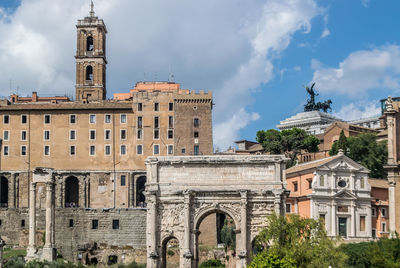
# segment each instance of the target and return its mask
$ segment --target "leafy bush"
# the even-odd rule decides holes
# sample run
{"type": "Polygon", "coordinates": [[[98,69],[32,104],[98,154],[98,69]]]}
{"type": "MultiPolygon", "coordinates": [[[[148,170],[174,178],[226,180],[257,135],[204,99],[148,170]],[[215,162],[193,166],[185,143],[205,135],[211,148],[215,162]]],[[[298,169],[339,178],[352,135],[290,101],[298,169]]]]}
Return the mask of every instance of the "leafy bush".
{"type": "Polygon", "coordinates": [[[340,245],[339,250],[345,253],[348,257],[347,261],[346,262],[346,266],[350,268],[359,268],[370,267],[371,265],[370,257],[369,252],[369,248],[371,244],[370,242],[362,242],[360,243],[352,243],[344,244],[340,245]]]}
{"type": "Polygon", "coordinates": [[[256,255],[253,260],[248,267],[251,268],[296,268],[295,261],[289,257],[286,256],[282,258],[278,256],[278,255],[271,251],[264,251],[259,254],[256,255]]]}
{"type": "Polygon", "coordinates": [[[125,265],[119,265],[118,268],[145,268],[146,266],[146,264],[139,264],[134,261],[132,263],[125,265]]]}
{"type": "Polygon", "coordinates": [[[170,256],[174,256],[175,254],[173,250],[169,249],[167,251],[167,255],[170,256]]]}
{"type": "Polygon", "coordinates": [[[208,260],[200,264],[199,268],[206,268],[213,267],[224,268],[225,266],[226,265],[222,264],[220,260],[213,259],[209,259],[211,260],[208,260]]]}

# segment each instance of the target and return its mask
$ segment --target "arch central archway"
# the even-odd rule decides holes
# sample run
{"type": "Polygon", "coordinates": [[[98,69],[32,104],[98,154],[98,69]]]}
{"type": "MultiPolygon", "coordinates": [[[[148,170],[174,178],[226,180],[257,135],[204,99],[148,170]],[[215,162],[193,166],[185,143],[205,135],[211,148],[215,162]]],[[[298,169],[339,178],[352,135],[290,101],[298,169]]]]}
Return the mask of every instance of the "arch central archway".
{"type": "Polygon", "coordinates": [[[155,268],[162,267],[164,257],[165,241],[170,237],[176,237],[180,243],[179,249],[180,261],[179,267],[199,267],[199,228],[202,221],[208,216],[214,213],[219,213],[229,216],[234,224],[236,246],[235,255],[230,264],[234,267],[245,267],[250,260],[251,246],[251,239],[255,237],[261,229],[267,227],[266,217],[274,212],[283,214],[286,195],[283,174],[286,159],[282,156],[263,155],[251,156],[226,155],[222,156],[178,157],[149,157],[146,161],[147,170],[146,199],[148,212],[147,213],[146,235],[148,255],[147,267],[155,268]]]}

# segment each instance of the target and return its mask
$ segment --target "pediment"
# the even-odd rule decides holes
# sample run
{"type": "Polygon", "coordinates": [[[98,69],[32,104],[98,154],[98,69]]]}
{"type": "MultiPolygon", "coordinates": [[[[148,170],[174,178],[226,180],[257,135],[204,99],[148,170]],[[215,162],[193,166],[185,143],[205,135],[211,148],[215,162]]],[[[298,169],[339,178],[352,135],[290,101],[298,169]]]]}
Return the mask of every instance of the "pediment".
{"type": "Polygon", "coordinates": [[[357,199],[357,195],[356,197],[354,194],[347,190],[342,190],[340,191],[333,196],[339,199],[357,199]]]}
{"type": "Polygon", "coordinates": [[[369,170],[364,167],[346,156],[343,156],[336,159],[335,160],[325,164],[330,170],[337,171],[350,171],[369,172],[369,170]]]}

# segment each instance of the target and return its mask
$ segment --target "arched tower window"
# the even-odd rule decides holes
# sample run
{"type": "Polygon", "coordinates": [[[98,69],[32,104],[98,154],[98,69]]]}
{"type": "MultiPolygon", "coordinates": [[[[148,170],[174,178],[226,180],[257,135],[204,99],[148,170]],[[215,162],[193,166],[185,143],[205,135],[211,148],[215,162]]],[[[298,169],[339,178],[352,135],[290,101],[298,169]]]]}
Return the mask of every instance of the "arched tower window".
{"type": "Polygon", "coordinates": [[[8,182],[7,178],[3,177],[1,177],[0,188],[0,207],[8,207],[8,182]]]}
{"type": "Polygon", "coordinates": [[[138,178],[136,182],[136,205],[139,206],[145,206],[145,199],[144,190],[145,192],[146,177],[144,176],[142,176],[138,178]]]}
{"type": "Polygon", "coordinates": [[[86,50],[89,51],[93,51],[94,47],[93,42],[93,38],[92,36],[88,36],[87,39],[87,46],[86,50]]]}
{"type": "Polygon", "coordinates": [[[93,67],[90,65],[86,67],[86,80],[91,81],[93,80],[93,67]]]}
{"type": "Polygon", "coordinates": [[[79,182],[77,178],[73,176],[69,177],[68,177],[65,182],[65,207],[79,207],[79,182]]]}

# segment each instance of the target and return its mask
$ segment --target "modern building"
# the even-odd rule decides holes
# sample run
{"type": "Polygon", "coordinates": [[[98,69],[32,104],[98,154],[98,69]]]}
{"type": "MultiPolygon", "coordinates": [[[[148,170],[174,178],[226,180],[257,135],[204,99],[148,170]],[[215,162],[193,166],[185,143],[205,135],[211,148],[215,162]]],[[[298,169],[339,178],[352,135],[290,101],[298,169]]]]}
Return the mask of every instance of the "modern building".
{"type": "Polygon", "coordinates": [[[95,16],[92,8],[90,15],[77,23],[76,79],[76,100],[72,101],[65,97],[40,97],[34,92],[31,97],[24,98],[14,95],[0,102],[0,134],[2,139],[0,162],[0,232],[7,245],[28,245],[28,210],[29,198],[35,195],[37,211],[37,234],[39,246],[44,232],[44,219],[46,199],[46,183],[32,181],[32,173],[38,166],[54,169],[55,179],[53,189],[56,212],[54,245],[66,259],[82,260],[86,263],[102,262],[106,263],[109,256],[125,256],[127,261],[141,250],[145,251],[145,240],[146,202],[144,193],[146,181],[145,159],[149,156],[186,155],[208,155],[213,153],[212,134],[212,92],[197,92],[181,89],[179,84],[168,82],[140,82],[128,93],[115,95],[114,100],[106,100],[106,37],[107,31],[104,21],[95,16]],[[89,250],[93,254],[88,257],[89,250]]]}

